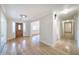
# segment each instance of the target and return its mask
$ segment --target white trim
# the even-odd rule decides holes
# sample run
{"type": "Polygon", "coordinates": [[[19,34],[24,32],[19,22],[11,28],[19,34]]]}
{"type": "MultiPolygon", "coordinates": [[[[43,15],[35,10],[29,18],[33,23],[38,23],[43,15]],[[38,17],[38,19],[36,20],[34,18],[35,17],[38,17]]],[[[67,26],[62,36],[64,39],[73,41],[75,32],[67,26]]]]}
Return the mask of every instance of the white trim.
{"type": "Polygon", "coordinates": [[[39,41],[41,42],[51,47],[52,47],[52,45],[44,41],[39,41]]]}
{"type": "Polygon", "coordinates": [[[61,40],[59,40],[55,41],[52,45],[52,47],[56,47],[54,46],[61,40]]]}

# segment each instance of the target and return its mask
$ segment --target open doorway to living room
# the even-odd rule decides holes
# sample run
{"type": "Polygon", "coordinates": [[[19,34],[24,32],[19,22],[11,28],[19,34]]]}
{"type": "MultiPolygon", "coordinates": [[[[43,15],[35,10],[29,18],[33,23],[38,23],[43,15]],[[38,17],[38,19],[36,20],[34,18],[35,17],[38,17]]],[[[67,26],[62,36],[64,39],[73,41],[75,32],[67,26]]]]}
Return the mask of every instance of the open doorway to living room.
{"type": "Polygon", "coordinates": [[[35,21],[31,22],[31,30],[32,42],[35,44],[36,44],[36,42],[38,43],[40,39],[40,21],[35,21]],[[34,42],[35,42],[35,43],[34,43],[34,42]]]}
{"type": "Polygon", "coordinates": [[[31,35],[39,35],[40,33],[40,22],[38,21],[33,21],[31,24],[31,35]]]}

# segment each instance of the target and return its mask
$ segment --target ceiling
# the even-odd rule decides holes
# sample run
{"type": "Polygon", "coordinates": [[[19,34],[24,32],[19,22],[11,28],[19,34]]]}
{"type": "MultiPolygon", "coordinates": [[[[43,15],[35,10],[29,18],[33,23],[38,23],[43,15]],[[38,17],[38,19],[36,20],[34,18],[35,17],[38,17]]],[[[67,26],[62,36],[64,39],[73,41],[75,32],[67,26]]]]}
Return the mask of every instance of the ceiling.
{"type": "MultiPolygon", "coordinates": [[[[78,9],[74,8],[71,8],[67,10],[70,10],[68,12],[63,10],[64,12],[65,13],[60,13],[59,18],[62,20],[73,19],[75,15],[76,16],[78,12],[78,9]],[[67,12],[67,13],[66,14],[66,12],[67,12]]],[[[62,11],[61,10],[61,12],[62,12],[62,11]]]]}
{"type": "Polygon", "coordinates": [[[63,10],[64,8],[77,7],[79,6],[79,5],[70,5],[56,4],[6,4],[2,6],[5,8],[7,16],[10,17],[11,17],[15,20],[20,19],[20,15],[26,15],[29,19],[30,17],[30,19],[39,17],[46,14],[47,13],[52,12],[54,9],[54,11],[57,10],[63,10]]]}
{"type": "Polygon", "coordinates": [[[61,9],[59,8],[64,6],[62,5],[56,5],[42,4],[11,4],[13,5],[10,4],[8,5],[2,5],[5,7],[7,15],[8,16],[12,17],[14,19],[19,19],[20,15],[25,15],[29,17],[29,18],[38,17],[36,16],[41,16],[41,15],[51,11],[51,13],[53,9],[57,9],[57,8],[61,9]]]}

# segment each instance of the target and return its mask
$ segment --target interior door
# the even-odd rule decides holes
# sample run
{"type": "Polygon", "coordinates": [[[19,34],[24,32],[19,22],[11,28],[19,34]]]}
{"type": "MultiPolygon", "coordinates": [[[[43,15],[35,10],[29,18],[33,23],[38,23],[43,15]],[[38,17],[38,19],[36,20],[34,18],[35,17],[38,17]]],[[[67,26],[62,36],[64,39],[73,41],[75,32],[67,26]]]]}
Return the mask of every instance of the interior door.
{"type": "Polygon", "coordinates": [[[16,23],[16,38],[21,37],[23,37],[23,23],[16,23]]]}

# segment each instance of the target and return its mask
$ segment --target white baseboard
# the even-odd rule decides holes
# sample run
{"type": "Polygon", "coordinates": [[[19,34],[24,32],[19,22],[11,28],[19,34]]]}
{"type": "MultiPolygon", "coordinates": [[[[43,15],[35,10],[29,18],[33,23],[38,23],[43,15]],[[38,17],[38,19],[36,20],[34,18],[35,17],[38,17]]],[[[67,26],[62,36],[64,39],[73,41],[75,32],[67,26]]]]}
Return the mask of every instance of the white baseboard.
{"type": "Polygon", "coordinates": [[[51,47],[55,47],[56,45],[60,40],[57,40],[57,41],[53,43],[51,47]]]}
{"type": "Polygon", "coordinates": [[[44,41],[39,41],[51,47],[55,47],[55,45],[61,40],[58,40],[54,43],[50,44],[44,41]]]}
{"type": "Polygon", "coordinates": [[[44,41],[39,41],[51,47],[52,45],[44,41]]]}

